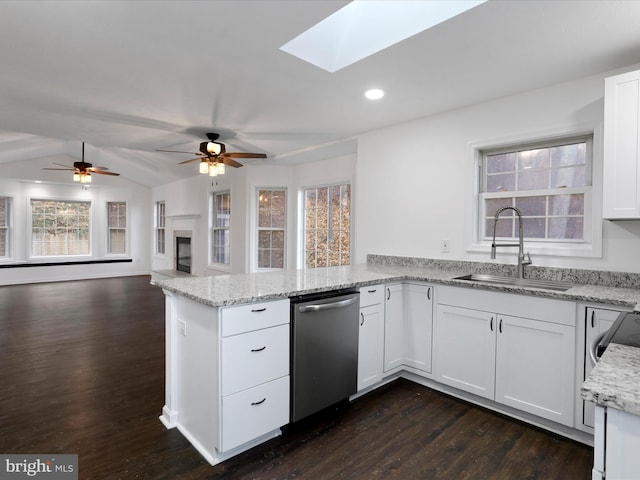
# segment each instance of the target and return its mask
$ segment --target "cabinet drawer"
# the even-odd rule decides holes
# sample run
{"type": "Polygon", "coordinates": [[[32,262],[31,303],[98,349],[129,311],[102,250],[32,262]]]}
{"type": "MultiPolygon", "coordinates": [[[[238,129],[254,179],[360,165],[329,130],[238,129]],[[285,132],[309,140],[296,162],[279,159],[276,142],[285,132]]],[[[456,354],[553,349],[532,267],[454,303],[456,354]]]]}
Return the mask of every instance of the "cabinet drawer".
{"type": "Polygon", "coordinates": [[[289,392],[290,384],[289,375],[238,393],[222,397],[222,418],[221,451],[225,452],[289,423],[289,392]]]}
{"type": "Polygon", "coordinates": [[[221,312],[222,336],[224,337],[266,328],[277,325],[288,324],[290,315],[289,304],[289,299],[275,301],[269,302],[255,303],[223,308],[221,312]]]}
{"type": "Polygon", "coordinates": [[[360,307],[366,307],[371,305],[380,304],[384,302],[384,285],[373,285],[359,288],[360,294],[360,307]]]}
{"type": "Polygon", "coordinates": [[[222,395],[228,395],[289,374],[289,325],[278,326],[234,336],[223,338],[221,344],[221,359],[222,395]]]}

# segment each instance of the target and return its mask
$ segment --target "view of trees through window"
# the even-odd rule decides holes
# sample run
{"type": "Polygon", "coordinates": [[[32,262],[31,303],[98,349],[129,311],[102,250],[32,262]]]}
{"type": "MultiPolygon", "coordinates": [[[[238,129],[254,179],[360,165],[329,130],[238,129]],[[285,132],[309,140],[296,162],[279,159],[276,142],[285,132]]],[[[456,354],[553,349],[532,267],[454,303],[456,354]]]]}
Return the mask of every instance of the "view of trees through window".
{"type": "Polygon", "coordinates": [[[31,204],[31,222],[32,226],[31,245],[31,256],[59,256],[88,255],[90,251],[90,212],[91,202],[83,201],[68,201],[40,200],[32,199],[31,204]]]}
{"type": "Polygon", "coordinates": [[[5,257],[9,255],[8,248],[9,218],[9,197],[0,197],[0,257],[5,257]]]}
{"type": "Polygon", "coordinates": [[[285,229],[286,207],[286,193],[284,189],[259,189],[258,194],[258,268],[283,268],[285,255],[285,229]]]}
{"type": "Polygon", "coordinates": [[[305,238],[304,247],[305,267],[309,268],[329,266],[348,265],[350,260],[351,193],[349,184],[304,189],[304,226],[305,238]]]}
{"type": "MultiPolygon", "coordinates": [[[[585,206],[585,197],[590,190],[590,139],[570,139],[563,142],[556,142],[531,148],[521,148],[485,153],[483,161],[483,181],[481,199],[481,207],[484,211],[483,221],[480,222],[481,236],[488,238],[493,235],[494,217],[497,210],[504,206],[513,206],[522,211],[524,238],[551,241],[580,241],[584,240],[585,206]]],[[[518,238],[518,217],[509,209],[502,214],[496,228],[496,237],[518,238]]]]}

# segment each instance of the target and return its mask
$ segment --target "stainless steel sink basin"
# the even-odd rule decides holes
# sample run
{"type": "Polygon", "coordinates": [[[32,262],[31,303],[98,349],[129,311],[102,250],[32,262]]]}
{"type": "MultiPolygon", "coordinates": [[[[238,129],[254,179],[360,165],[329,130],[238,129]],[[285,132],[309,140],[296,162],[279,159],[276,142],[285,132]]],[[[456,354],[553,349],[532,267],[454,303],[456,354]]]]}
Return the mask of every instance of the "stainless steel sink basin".
{"type": "Polygon", "coordinates": [[[527,287],[545,289],[559,291],[566,291],[573,287],[574,285],[570,283],[559,281],[528,279],[520,279],[513,277],[479,274],[469,274],[453,278],[459,280],[466,280],[484,283],[496,284],[527,287]]]}

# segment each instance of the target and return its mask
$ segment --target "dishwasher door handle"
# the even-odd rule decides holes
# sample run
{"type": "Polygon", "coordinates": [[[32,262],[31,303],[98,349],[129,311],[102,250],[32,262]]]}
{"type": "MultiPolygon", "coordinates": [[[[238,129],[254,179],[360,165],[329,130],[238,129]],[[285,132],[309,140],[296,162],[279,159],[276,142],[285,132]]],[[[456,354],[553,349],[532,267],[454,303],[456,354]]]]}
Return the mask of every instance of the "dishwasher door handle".
{"type": "Polygon", "coordinates": [[[319,311],[347,307],[353,304],[358,301],[358,296],[353,297],[348,299],[335,302],[331,303],[319,304],[303,305],[298,308],[299,312],[302,313],[313,311],[319,311]]]}

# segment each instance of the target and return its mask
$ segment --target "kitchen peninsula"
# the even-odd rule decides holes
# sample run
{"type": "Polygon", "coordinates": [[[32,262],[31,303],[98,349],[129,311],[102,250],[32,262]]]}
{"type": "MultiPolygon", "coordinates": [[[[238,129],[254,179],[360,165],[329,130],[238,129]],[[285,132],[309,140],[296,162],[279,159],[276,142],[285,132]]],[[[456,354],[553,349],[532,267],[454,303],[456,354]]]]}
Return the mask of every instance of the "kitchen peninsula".
{"type": "MultiPolygon", "coordinates": [[[[166,293],[166,379],[165,402],[161,419],[167,428],[177,427],[212,465],[218,463],[281,433],[279,428],[288,423],[289,391],[288,351],[289,296],[353,288],[363,291],[381,289],[386,293],[378,302],[382,319],[377,338],[379,381],[360,391],[354,398],[378,386],[401,376],[586,443],[591,443],[591,431],[578,425],[580,399],[579,388],[584,378],[579,366],[584,342],[584,322],[578,320],[586,304],[603,305],[624,310],[640,309],[640,276],[620,273],[530,267],[526,273],[532,278],[569,282],[566,290],[552,290],[527,286],[485,283],[456,278],[470,273],[513,276],[513,265],[369,255],[367,264],[349,266],[208,277],[188,277],[153,281],[166,293]],[[504,379],[492,379],[482,394],[441,381],[447,360],[438,344],[446,341],[441,314],[477,311],[452,306],[446,295],[473,298],[474,308],[499,314],[476,315],[491,331],[493,341],[500,340],[498,332],[517,331],[519,320],[527,322],[527,328],[543,332],[551,348],[562,352],[563,372],[533,392],[529,382],[518,391],[503,395],[504,379]],[[406,360],[390,366],[382,363],[384,344],[391,338],[399,338],[401,357],[405,334],[396,330],[410,324],[407,319],[391,326],[392,316],[408,315],[414,304],[405,286],[427,285],[428,312],[417,312],[429,323],[421,328],[430,335],[422,353],[429,361],[423,368],[406,360]],[[235,344],[274,345],[264,350],[277,353],[262,362],[259,374],[242,366],[253,359],[236,356],[235,344]],[[391,291],[399,291],[406,304],[391,313],[391,291]],[[254,417],[258,403],[267,413],[254,417]],[[234,407],[243,402],[251,406],[244,410],[234,407]],[[439,287],[445,304],[438,304],[439,287]],[[506,397],[513,397],[518,401],[509,403],[506,397]]],[[[554,356],[550,354],[541,377],[555,375],[554,356]]],[[[501,349],[509,353],[513,347],[501,349]]]]}

